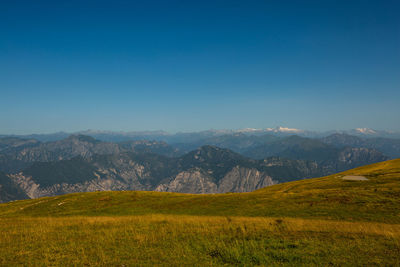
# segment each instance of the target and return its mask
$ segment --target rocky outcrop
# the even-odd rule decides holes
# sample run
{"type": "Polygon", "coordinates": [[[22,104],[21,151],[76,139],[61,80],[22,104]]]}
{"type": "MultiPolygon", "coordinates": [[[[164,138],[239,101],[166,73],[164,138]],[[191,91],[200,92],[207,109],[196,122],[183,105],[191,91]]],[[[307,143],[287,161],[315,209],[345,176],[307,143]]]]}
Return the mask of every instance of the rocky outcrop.
{"type": "Polygon", "coordinates": [[[41,194],[39,188],[41,186],[33,181],[32,177],[29,177],[25,176],[21,173],[17,174],[10,174],[9,176],[13,181],[16,184],[22,189],[29,198],[37,198],[43,196],[51,196],[49,195],[41,194]]]}
{"type": "Polygon", "coordinates": [[[6,202],[18,199],[24,199],[29,198],[25,193],[19,186],[19,185],[14,182],[9,176],[1,172],[0,173],[0,203],[6,202]]]}
{"type": "Polygon", "coordinates": [[[252,169],[240,167],[241,166],[236,166],[229,172],[221,180],[218,186],[218,193],[235,192],[250,192],[255,190],[261,188],[272,185],[278,183],[271,178],[267,173],[258,171],[257,169],[252,168],[252,169]]]}
{"type": "Polygon", "coordinates": [[[31,198],[35,198],[69,193],[114,190],[151,190],[169,192],[197,193],[247,192],[277,183],[268,172],[263,162],[246,159],[228,150],[208,147],[193,154],[193,160],[188,157],[173,159],[153,154],[140,155],[131,153],[124,153],[116,155],[98,155],[85,159],[80,157],[64,161],[44,163],[36,163],[31,167],[17,174],[10,174],[9,177],[31,198]],[[217,160],[221,155],[227,159],[222,162],[217,160]]]}
{"type": "Polygon", "coordinates": [[[179,173],[168,183],[163,183],[159,185],[155,188],[155,191],[170,192],[193,193],[202,193],[200,194],[209,193],[218,193],[217,186],[213,181],[211,177],[203,173],[198,169],[194,169],[192,170],[184,171],[179,173]]]}
{"type": "Polygon", "coordinates": [[[10,175],[10,177],[26,194],[30,198],[36,198],[48,196],[52,196],[70,193],[83,192],[108,191],[135,190],[151,190],[151,188],[142,185],[134,179],[123,181],[113,178],[102,178],[90,180],[82,183],[76,183],[72,184],[68,183],[56,183],[52,185],[44,187],[34,181],[32,178],[33,177],[25,176],[22,173],[18,174],[10,175]]]}
{"type": "Polygon", "coordinates": [[[215,193],[238,192],[250,192],[263,187],[272,185],[277,183],[265,172],[261,172],[256,169],[252,169],[236,166],[230,171],[218,182],[214,182],[212,177],[210,175],[203,173],[198,169],[182,172],[177,175],[169,182],[158,185],[155,191],[191,193],[215,193]]]}

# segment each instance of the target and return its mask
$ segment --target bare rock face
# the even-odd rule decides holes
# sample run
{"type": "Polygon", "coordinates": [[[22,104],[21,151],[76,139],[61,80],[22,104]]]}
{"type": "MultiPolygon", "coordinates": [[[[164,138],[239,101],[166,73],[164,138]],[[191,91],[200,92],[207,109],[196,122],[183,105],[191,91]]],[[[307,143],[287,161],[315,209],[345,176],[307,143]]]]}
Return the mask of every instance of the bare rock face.
{"type": "Polygon", "coordinates": [[[168,182],[162,182],[155,185],[144,182],[151,175],[142,165],[129,161],[120,164],[119,168],[105,168],[100,167],[93,173],[96,178],[84,182],[70,183],[65,182],[42,186],[31,177],[22,173],[8,175],[12,181],[22,189],[29,198],[36,198],[78,192],[108,191],[111,190],[151,190],[163,192],[174,192],[199,194],[214,193],[237,192],[248,192],[277,183],[269,175],[256,169],[237,166],[230,171],[219,181],[215,181],[214,177],[199,168],[194,168],[184,171],[182,171],[170,178],[168,182]]]}
{"type": "Polygon", "coordinates": [[[11,201],[18,199],[26,199],[30,197],[26,195],[26,194],[9,176],[4,173],[0,172],[0,203],[11,201]]]}
{"type": "Polygon", "coordinates": [[[155,191],[190,193],[215,193],[238,192],[250,192],[263,187],[275,184],[278,182],[273,181],[272,178],[265,173],[253,168],[253,169],[236,166],[230,171],[218,182],[214,182],[212,177],[206,174],[202,173],[199,169],[195,169],[188,171],[181,172],[169,182],[158,185],[155,191]]]}
{"type": "Polygon", "coordinates": [[[10,174],[9,176],[26,194],[29,198],[36,198],[42,196],[40,195],[42,194],[38,193],[39,185],[35,183],[31,177],[27,177],[25,176],[21,173],[17,174],[10,174]]]}
{"type": "Polygon", "coordinates": [[[218,192],[222,193],[229,192],[250,192],[255,190],[261,188],[272,185],[278,183],[274,181],[273,182],[272,178],[265,173],[253,168],[252,169],[236,166],[228,173],[224,177],[220,182],[218,188],[218,192]]]}
{"type": "Polygon", "coordinates": [[[94,179],[90,179],[86,181],[69,183],[70,182],[64,182],[54,183],[50,185],[42,185],[34,180],[32,177],[21,172],[17,174],[10,174],[9,176],[17,186],[18,185],[29,198],[36,198],[70,193],[81,192],[108,191],[133,190],[152,190],[153,188],[150,184],[141,182],[140,180],[145,180],[148,175],[144,170],[143,166],[132,161],[124,162],[121,158],[119,164],[120,165],[109,167],[97,166],[98,168],[93,173],[94,179]]]}
{"type": "Polygon", "coordinates": [[[135,183],[127,183],[118,179],[108,178],[95,179],[81,183],[68,184],[68,183],[55,184],[46,187],[42,187],[38,184],[33,181],[31,177],[29,177],[19,174],[10,175],[11,179],[26,193],[29,198],[37,198],[79,192],[111,191],[132,190],[149,190],[149,188],[135,183]]]}
{"type": "Polygon", "coordinates": [[[202,173],[199,169],[192,169],[194,170],[184,171],[179,173],[168,183],[161,184],[156,187],[155,191],[170,192],[193,193],[217,193],[217,184],[213,183],[211,177],[202,173]]]}

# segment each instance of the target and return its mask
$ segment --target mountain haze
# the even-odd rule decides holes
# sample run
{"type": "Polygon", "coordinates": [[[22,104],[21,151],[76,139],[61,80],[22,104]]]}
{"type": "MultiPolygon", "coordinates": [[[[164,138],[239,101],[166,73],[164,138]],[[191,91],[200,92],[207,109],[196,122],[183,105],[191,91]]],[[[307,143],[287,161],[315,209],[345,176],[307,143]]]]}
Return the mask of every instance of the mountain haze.
{"type": "MultiPolygon", "coordinates": [[[[364,147],[366,141],[357,137],[351,137],[353,141],[345,143],[333,135],[322,139],[308,138],[295,135],[281,136],[250,131],[230,133],[202,132],[194,134],[175,135],[175,143],[169,144],[163,141],[143,140],[126,140],[119,142],[106,142],[84,135],[72,135],[62,140],[43,142],[33,139],[22,139],[15,137],[0,138],[0,170],[4,172],[2,179],[2,202],[28,197],[33,198],[77,192],[116,190],[134,190],[194,193],[248,192],[278,183],[327,175],[352,168],[390,159],[373,148],[364,147]]],[[[389,143],[384,140],[385,145],[396,150],[395,141],[389,143]]]]}

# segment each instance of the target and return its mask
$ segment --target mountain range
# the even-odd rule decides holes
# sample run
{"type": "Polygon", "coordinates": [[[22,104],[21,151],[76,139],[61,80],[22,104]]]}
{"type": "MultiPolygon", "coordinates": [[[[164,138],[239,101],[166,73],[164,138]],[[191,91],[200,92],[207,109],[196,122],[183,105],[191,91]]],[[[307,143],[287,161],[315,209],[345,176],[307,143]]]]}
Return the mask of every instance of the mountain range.
{"type": "Polygon", "coordinates": [[[246,132],[211,134],[201,137],[183,133],[180,139],[176,134],[171,143],[158,140],[123,140],[116,142],[99,140],[91,136],[83,135],[71,135],[63,139],[44,142],[33,138],[24,139],[11,136],[0,138],[0,203],[18,199],[43,197],[75,192],[114,190],[134,190],[178,192],[185,193],[207,193],[248,192],[267,186],[288,181],[322,176],[400,156],[399,139],[381,138],[367,138],[337,133],[325,137],[309,138],[296,135],[281,136],[269,133],[253,134],[246,132]]]}
{"type": "Polygon", "coordinates": [[[196,132],[186,132],[170,133],[162,130],[154,131],[134,131],[130,132],[116,131],[86,130],[72,133],[62,132],[43,134],[11,135],[0,135],[0,137],[15,137],[25,139],[33,139],[45,142],[61,140],[66,138],[71,135],[83,135],[90,136],[102,141],[115,142],[138,140],[150,140],[163,141],[169,143],[180,143],[195,142],[207,138],[225,135],[241,134],[250,135],[262,135],[269,134],[281,137],[295,135],[312,138],[322,138],[334,134],[344,134],[367,138],[379,137],[396,139],[400,139],[400,131],[392,131],[378,130],[367,128],[358,128],[346,130],[313,131],[280,126],[273,128],[248,128],[233,130],[229,129],[200,131],[196,132]]]}

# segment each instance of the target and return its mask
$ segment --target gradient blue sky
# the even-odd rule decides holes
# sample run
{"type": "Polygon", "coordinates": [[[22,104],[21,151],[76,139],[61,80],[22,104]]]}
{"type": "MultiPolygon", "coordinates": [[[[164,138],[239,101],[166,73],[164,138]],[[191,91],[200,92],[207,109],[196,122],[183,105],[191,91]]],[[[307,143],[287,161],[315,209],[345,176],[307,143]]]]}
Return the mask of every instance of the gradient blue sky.
{"type": "Polygon", "coordinates": [[[400,131],[400,1],[320,1],[57,1],[24,1],[12,0],[0,2],[0,133],[7,134],[43,133],[58,131],[76,131],[88,129],[133,131],[138,130],[196,131],[196,130],[252,127],[257,128],[274,127],[278,125],[314,130],[343,129],[362,127],[400,131]]]}

